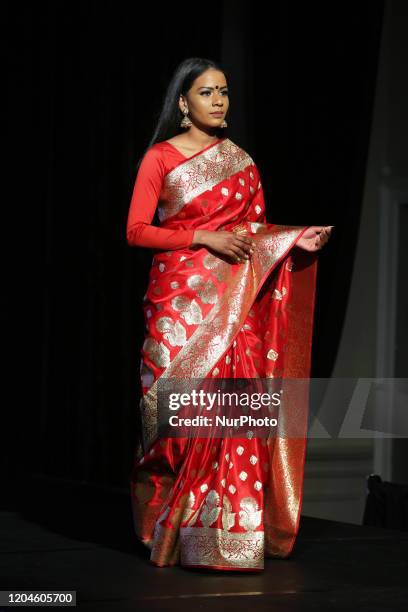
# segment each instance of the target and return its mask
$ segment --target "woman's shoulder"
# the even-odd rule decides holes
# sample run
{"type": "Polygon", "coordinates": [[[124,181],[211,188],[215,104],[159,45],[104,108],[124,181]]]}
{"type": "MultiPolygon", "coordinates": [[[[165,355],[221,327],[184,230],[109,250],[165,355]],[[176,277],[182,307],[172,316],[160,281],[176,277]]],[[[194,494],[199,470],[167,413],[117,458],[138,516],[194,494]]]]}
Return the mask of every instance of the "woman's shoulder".
{"type": "Polygon", "coordinates": [[[166,163],[165,157],[162,153],[159,147],[158,148],[155,143],[146,149],[142,155],[140,159],[139,166],[139,171],[145,174],[148,174],[152,176],[158,176],[163,177],[166,171],[167,164],[166,163]]]}
{"type": "Polygon", "coordinates": [[[163,146],[159,146],[163,143],[158,143],[156,142],[148,147],[145,152],[145,155],[147,155],[152,158],[159,158],[162,154],[163,150],[163,146]]]}
{"type": "Polygon", "coordinates": [[[165,140],[156,142],[148,149],[153,151],[157,154],[162,154],[165,152],[174,150],[172,145],[168,140],[165,140]]]}
{"type": "Polygon", "coordinates": [[[165,141],[156,142],[149,146],[145,151],[143,156],[143,160],[144,164],[154,165],[166,169],[170,158],[173,151],[170,145],[165,141]]]}
{"type": "Polygon", "coordinates": [[[142,163],[145,168],[160,173],[163,178],[179,161],[180,155],[166,140],[154,143],[148,147],[143,156],[142,163]]]}
{"type": "Polygon", "coordinates": [[[150,146],[147,150],[145,155],[147,155],[149,159],[156,161],[156,163],[162,163],[168,165],[173,159],[173,157],[179,157],[180,154],[175,147],[170,144],[166,139],[162,141],[156,142],[150,146]]]}
{"type": "Polygon", "coordinates": [[[165,146],[167,143],[167,141],[165,140],[163,141],[158,141],[151,145],[150,149],[157,150],[162,150],[165,146]]]}

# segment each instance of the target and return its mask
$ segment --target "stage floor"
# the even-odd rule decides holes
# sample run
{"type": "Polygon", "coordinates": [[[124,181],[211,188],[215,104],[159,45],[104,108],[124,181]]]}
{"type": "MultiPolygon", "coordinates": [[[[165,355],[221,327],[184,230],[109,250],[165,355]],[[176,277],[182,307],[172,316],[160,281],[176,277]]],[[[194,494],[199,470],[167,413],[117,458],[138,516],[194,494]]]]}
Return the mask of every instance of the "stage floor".
{"type": "Polygon", "coordinates": [[[245,610],[281,612],[321,610],[396,611],[408,610],[408,532],[360,526],[302,516],[299,535],[291,558],[283,560],[266,559],[263,573],[221,572],[177,567],[157,568],[149,563],[149,551],[135,541],[132,527],[128,495],[119,492],[115,494],[67,485],[63,486],[43,485],[29,486],[12,502],[4,504],[0,516],[0,564],[1,590],[76,590],[77,605],[86,610],[104,611],[141,610],[203,610],[211,606],[212,612],[245,610]]]}

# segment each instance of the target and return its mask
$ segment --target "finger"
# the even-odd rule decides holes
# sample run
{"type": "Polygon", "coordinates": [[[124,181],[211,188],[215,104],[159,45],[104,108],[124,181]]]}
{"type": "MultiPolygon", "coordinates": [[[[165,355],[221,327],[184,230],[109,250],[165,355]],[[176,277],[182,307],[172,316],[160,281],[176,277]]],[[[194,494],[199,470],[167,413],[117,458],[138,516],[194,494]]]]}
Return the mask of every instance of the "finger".
{"type": "Polygon", "coordinates": [[[242,242],[243,241],[234,243],[234,246],[238,248],[242,254],[248,254],[248,256],[252,253],[254,252],[254,248],[252,247],[252,243],[242,242]]]}
{"type": "Polygon", "coordinates": [[[239,246],[235,246],[234,244],[235,247],[234,252],[241,258],[245,259],[249,259],[250,255],[250,253],[247,253],[244,249],[239,246]]]}
{"type": "Polygon", "coordinates": [[[255,246],[255,242],[253,239],[240,236],[236,236],[237,240],[241,242],[240,243],[245,245],[246,246],[254,247],[255,246]]]}
{"type": "Polygon", "coordinates": [[[242,259],[241,258],[238,252],[232,248],[230,250],[230,256],[234,261],[238,262],[242,259]]]}
{"type": "Polygon", "coordinates": [[[234,237],[239,240],[243,242],[250,243],[254,242],[252,238],[248,236],[240,234],[234,233],[234,237]]]}

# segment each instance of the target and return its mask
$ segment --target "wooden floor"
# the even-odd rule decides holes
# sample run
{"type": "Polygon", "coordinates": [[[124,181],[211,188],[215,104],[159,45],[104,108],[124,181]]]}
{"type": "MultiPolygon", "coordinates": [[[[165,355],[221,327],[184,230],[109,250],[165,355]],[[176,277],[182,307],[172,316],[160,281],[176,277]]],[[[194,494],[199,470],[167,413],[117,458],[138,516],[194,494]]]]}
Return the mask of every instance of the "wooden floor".
{"type": "Polygon", "coordinates": [[[228,611],[247,610],[281,612],[322,610],[379,611],[406,611],[408,607],[408,532],[360,526],[302,516],[299,533],[292,558],[284,560],[266,559],[264,573],[218,572],[177,567],[157,568],[149,563],[149,551],[136,543],[130,513],[130,501],[126,492],[99,489],[41,480],[34,480],[22,484],[14,494],[9,485],[3,486],[0,520],[0,590],[75,590],[77,605],[84,610],[106,611],[139,610],[194,610],[228,611]]]}

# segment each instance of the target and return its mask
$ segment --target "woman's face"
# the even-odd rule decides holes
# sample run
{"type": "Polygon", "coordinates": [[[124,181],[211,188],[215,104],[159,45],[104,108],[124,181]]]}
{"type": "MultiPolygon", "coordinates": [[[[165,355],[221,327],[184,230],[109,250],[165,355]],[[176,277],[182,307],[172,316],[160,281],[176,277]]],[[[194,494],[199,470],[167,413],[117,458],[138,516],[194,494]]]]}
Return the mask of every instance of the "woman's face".
{"type": "Polygon", "coordinates": [[[229,106],[228,90],[225,75],[220,71],[213,69],[209,69],[197,77],[186,96],[180,96],[179,106],[182,112],[186,108],[189,112],[189,117],[194,124],[200,127],[211,127],[215,128],[220,126],[224,119],[229,106]],[[213,112],[219,112],[221,115],[214,115],[213,112]]]}

